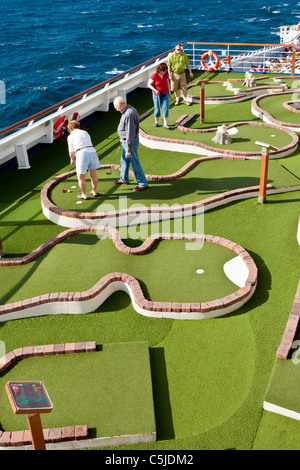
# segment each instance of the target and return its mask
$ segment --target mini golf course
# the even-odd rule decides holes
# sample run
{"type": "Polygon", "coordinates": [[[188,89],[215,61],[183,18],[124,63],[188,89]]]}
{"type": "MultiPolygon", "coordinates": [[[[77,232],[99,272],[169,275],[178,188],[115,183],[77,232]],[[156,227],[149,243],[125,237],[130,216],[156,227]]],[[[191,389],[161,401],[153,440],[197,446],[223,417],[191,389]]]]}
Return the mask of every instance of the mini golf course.
{"type": "MultiPolygon", "coordinates": [[[[26,422],[12,414],[4,387],[9,380],[43,380],[54,403],[53,411],[45,419],[45,429],[86,424],[88,431],[86,445],[80,440],[80,447],[121,446],[125,449],[259,449],[270,448],[299,449],[300,422],[263,409],[264,400],[299,411],[297,387],[299,372],[290,355],[285,359],[276,356],[292,307],[299,280],[299,246],[297,232],[299,223],[300,157],[297,132],[279,124],[268,124],[252,113],[253,97],[237,103],[207,104],[205,124],[199,125],[199,104],[170,106],[169,130],[153,127],[153,102],[148,89],[129,99],[140,113],[142,138],[139,150],[140,160],[149,180],[150,190],[140,194],[132,192],[136,180],[132,174],[130,186],[116,186],[112,181],[120,175],[119,161],[113,164],[118,147],[117,128],[120,116],[113,110],[85,123],[100,158],[99,196],[77,204],[78,186],[75,173],[69,170],[66,142],[61,140],[39,149],[31,158],[31,169],[25,172],[12,169],[0,175],[1,238],[6,255],[0,260],[0,338],[3,354],[0,379],[0,445],[10,445],[6,435],[26,428],[26,422]],[[97,350],[86,354],[58,354],[58,348],[48,355],[25,356],[15,365],[17,349],[86,342],[95,341],[97,350]],[[256,140],[269,143],[280,149],[290,147],[286,156],[271,155],[269,164],[267,202],[260,205],[257,200],[261,164],[256,140]],[[212,315],[201,320],[188,316],[192,308],[216,313],[220,305],[208,303],[226,298],[246,287],[248,281],[252,286],[245,301],[221,316],[212,315]],[[100,220],[134,208],[139,211],[129,226],[117,227],[104,238],[96,232],[100,220]],[[244,263],[253,263],[255,275],[247,269],[246,286],[236,286],[235,278],[225,272],[244,251],[244,263]],[[221,146],[212,142],[216,127],[225,123],[228,127],[240,123],[231,145],[221,146]],[[163,220],[162,213],[171,207],[190,207],[192,211],[187,219],[191,238],[174,217],[163,220]],[[92,299],[101,299],[93,310],[70,313],[69,307],[92,299]],[[213,149],[214,154],[188,151],[195,142],[213,149]],[[116,441],[98,439],[125,435],[151,437],[116,441]],[[78,396],[86,396],[79,416],[75,403],[78,396]],[[37,314],[25,318],[29,299],[37,314]],[[180,128],[180,117],[193,113],[193,117],[180,128]],[[201,240],[201,249],[189,249],[187,244],[201,240]],[[173,148],[171,140],[187,148],[185,152],[173,148]],[[143,213],[160,215],[156,218],[139,219],[143,213]],[[165,315],[146,315],[144,310],[165,315]],[[203,219],[199,230],[200,207],[203,219]],[[181,316],[172,315],[177,307],[181,316]],[[289,440],[286,428],[294,438],[289,440]],[[85,390],[86,383],[93,387],[85,390]]],[[[282,122],[282,115],[272,107],[276,94],[259,100],[259,106],[271,106],[274,117],[282,122]]],[[[236,74],[219,74],[218,81],[238,78],[236,74]]],[[[285,109],[287,123],[293,123],[296,114],[285,109]]],[[[221,96],[225,87],[219,86],[210,96],[221,96]]],[[[292,94],[283,98],[289,103],[292,94]]],[[[293,339],[299,334],[296,326],[293,339]]]]}

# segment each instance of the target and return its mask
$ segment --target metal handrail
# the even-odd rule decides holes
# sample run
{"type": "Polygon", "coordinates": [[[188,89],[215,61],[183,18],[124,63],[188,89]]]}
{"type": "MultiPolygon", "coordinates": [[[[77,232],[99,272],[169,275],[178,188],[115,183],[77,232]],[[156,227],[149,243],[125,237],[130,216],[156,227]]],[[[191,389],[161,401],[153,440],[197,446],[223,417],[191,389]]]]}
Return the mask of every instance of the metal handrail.
{"type": "MultiPolygon", "coordinates": [[[[292,44],[286,44],[282,43],[278,44],[258,43],[238,43],[216,42],[199,42],[193,41],[186,44],[190,46],[189,50],[191,50],[193,65],[195,68],[195,64],[199,59],[201,68],[201,51],[205,51],[205,47],[215,52],[222,48],[227,50],[222,52],[225,58],[229,57],[232,64],[236,64],[243,59],[247,60],[250,57],[257,57],[258,60],[260,55],[262,55],[262,63],[264,63],[266,54],[276,54],[276,50],[282,49],[286,47],[290,48],[294,52],[299,48],[292,44]],[[247,49],[242,50],[247,46],[247,49]]],[[[237,72],[240,67],[243,72],[246,66],[242,63],[238,65],[236,70],[237,72]]],[[[292,58],[293,70],[295,69],[294,57],[292,58]]]]}

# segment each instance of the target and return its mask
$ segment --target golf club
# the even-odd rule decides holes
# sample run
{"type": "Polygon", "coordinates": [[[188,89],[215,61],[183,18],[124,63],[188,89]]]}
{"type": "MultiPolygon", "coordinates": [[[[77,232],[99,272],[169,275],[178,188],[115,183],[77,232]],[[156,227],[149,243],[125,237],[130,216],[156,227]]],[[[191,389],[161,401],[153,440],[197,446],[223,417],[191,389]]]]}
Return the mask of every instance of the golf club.
{"type": "MultiPolygon", "coordinates": [[[[69,178],[71,170],[72,170],[73,165],[71,163],[67,176],[64,181],[64,185],[62,190],[61,190],[64,194],[67,190],[66,187],[67,179],[69,178]]],[[[71,191],[69,190],[68,190],[69,192],[71,191]]]]}
{"type": "MultiPolygon", "coordinates": [[[[121,147],[121,143],[120,143],[115,157],[114,161],[112,165],[114,165],[116,161],[119,151],[121,147]]],[[[105,174],[110,175],[111,175],[112,168],[110,168],[110,171],[105,174]]]]}

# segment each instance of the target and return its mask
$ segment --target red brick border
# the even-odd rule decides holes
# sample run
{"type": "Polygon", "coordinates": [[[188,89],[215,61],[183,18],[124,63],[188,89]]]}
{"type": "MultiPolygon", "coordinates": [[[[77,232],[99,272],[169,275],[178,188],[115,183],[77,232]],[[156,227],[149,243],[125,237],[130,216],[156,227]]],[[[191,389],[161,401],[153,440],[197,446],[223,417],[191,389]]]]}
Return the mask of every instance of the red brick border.
{"type": "MultiPolygon", "coordinates": [[[[289,134],[292,138],[292,142],[286,146],[282,147],[275,151],[270,151],[270,158],[279,157],[282,153],[286,155],[286,152],[292,153],[297,147],[299,142],[299,138],[297,134],[293,131],[282,126],[281,123],[274,120],[274,124],[269,124],[261,122],[254,122],[250,121],[238,122],[229,125],[225,128],[229,129],[246,125],[252,126],[267,127],[277,129],[279,128],[280,130],[289,134]]],[[[254,152],[238,151],[226,149],[218,149],[214,147],[189,141],[183,141],[186,143],[190,143],[191,145],[195,145],[220,154],[225,157],[235,157],[239,159],[243,159],[257,157],[261,156],[261,150],[254,152]]],[[[175,124],[177,128],[183,132],[194,133],[212,133],[217,131],[217,127],[213,128],[205,129],[192,129],[181,125],[181,122],[188,116],[185,114],[178,119],[175,124]]]]}
{"type": "MultiPolygon", "coordinates": [[[[283,107],[289,111],[293,112],[297,114],[300,114],[300,109],[296,109],[291,105],[297,101],[293,102],[294,101],[288,101],[288,102],[283,103],[283,107]]],[[[297,102],[300,103],[299,100],[297,102]]]]}
{"type": "Polygon", "coordinates": [[[281,343],[277,351],[276,356],[278,358],[287,359],[291,350],[297,330],[300,318],[300,280],[298,286],[298,287],[292,308],[288,319],[281,343]]]}
{"type": "MultiPolygon", "coordinates": [[[[95,340],[90,342],[58,344],[30,346],[22,348],[18,348],[8,353],[0,359],[0,374],[2,373],[15,362],[22,359],[30,357],[64,354],[83,352],[91,352],[96,351],[96,344],[95,340]]],[[[67,441],[79,440],[88,438],[88,429],[87,425],[74,425],[76,426],[71,426],[56,428],[48,428],[43,430],[45,443],[57,443],[67,441]]],[[[31,438],[29,430],[19,431],[0,431],[0,447],[12,447],[30,445],[32,444],[31,438]]]]}
{"type": "MultiPolygon", "coordinates": [[[[273,95],[265,94],[267,95],[262,95],[257,97],[252,100],[252,109],[256,111],[258,113],[266,118],[267,120],[281,128],[281,130],[289,128],[297,129],[297,133],[298,132],[300,131],[300,124],[292,123],[288,123],[281,121],[276,120],[272,115],[259,106],[259,101],[264,98],[272,96],[273,95]]],[[[300,90],[292,90],[294,91],[289,90],[284,92],[278,93],[276,93],[276,96],[283,95],[290,95],[294,93],[299,93],[300,91],[300,90]]],[[[289,104],[291,103],[290,101],[289,104]]]]}
{"type": "MultiPolygon", "coordinates": [[[[205,97],[205,102],[207,103],[222,102],[226,103],[231,101],[233,103],[240,101],[246,100],[250,98],[257,92],[264,92],[268,90],[282,92],[282,86],[274,84],[275,85],[259,86],[248,88],[237,94],[232,96],[209,97],[205,97]]],[[[225,81],[210,81],[206,86],[213,84],[224,84],[228,82],[244,82],[244,78],[240,79],[229,79],[225,81]]],[[[196,101],[200,101],[200,98],[201,97],[189,94],[187,96],[196,101]]],[[[188,85],[187,89],[189,89],[199,85],[200,80],[194,84],[188,85]]],[[[267,79],[269,77],[255,77],[255,81],[267,79]]]]}
{"type": "MultiPolygon", "coordinates": [[[[87,425],[76,425],[74,426],[70,426],[58,428],[47,428],[43,429],[44,439],[46,444],[55,443],[59,443],[67,441],[76,441],[86,439],[88,438],[88,429],[87,425]]],[[[0,447],[15,447],[32,445],[31,436],[29,430],[24,430],[22,431],[3,431],[5,432],[0,431],[0,447]]]]}

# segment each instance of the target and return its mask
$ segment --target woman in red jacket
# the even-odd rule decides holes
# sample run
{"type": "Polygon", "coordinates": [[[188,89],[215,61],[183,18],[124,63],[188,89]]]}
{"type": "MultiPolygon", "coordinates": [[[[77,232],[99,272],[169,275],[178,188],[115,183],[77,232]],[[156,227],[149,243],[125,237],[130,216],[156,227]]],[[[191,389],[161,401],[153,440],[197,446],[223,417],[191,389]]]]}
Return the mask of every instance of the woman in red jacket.
{"type": "Polygon", "coordinates": [[[168,125],[169,107],[169,98],[171,97],[171,93],[169,83],[168,68],[166,63],[162,63],[157,66],[156,72],[149,78],[148,86],[152,91],[154,106],[155,127],[158,127],[159,123],[159,118],[161,114],[161,108],[162,106],[164,124],[163,125],[164,128],[171,129],[168,125]]]}

